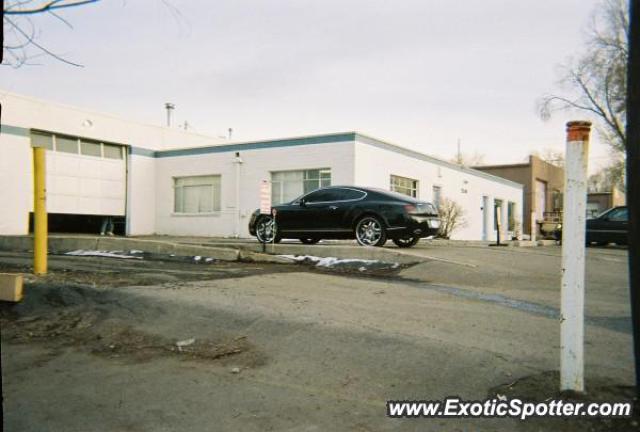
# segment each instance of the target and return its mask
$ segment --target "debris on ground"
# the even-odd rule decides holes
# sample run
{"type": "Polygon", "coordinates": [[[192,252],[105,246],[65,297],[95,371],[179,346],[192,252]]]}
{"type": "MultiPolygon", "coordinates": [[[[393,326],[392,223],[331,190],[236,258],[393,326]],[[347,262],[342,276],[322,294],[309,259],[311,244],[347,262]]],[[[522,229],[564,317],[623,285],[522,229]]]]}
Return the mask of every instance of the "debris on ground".
{"type": "Polygon", "coordinates": [[[107,257],[111,258],[134,259],[142,259],[142,256],[131,255],[135,252],[130,250],[129,254],[124,251],[112,251],[90,250],[86,250],[81,249],[67,252],[66,251],[65,255],[78,256],[84,256],[107,257]]]}
{"type": "Polygon", "coordinates": [[[29,295],[21,305],[0,305],[0,325],[3,343],[14,344],[39,344],[58,352],[63,348],[69,348],[99,356],[122,361],[145,362],[164,357],[176,357],[181,360],[196,361],[224,361],[230,357],[234,357],[234,363],[254,367],[264,363],[264,355],[242,334],[228,334],[220,331],[210,332],[205,335],[183,339],[173,338],[154,328],[140,327],[132,317],[138,307],[146,311],[153,310],[162,311],[138,303],[135,299],[123,300],[122,294],[115,294],[111,291],[81,286],[47,285],[34,283],[28,285],[29,295]]]}
{"type": "Polygon", "coordinates": [[[195,343],[195,338],[191,338],[189,339],[183,340],[176,342],[176,346],[177,346],[179,351],[181,351],[183,347],[189,346],[195,343]]]}
{"type": "Polygon", "coordinates": [[[399,262],[386,262],[378,260],[361,259],[353,258],[321,257],[309,255],[277,255],[280,257],[302,264],[311,265],[317,268],[343,271],[360,272],[360,273],[373,272],[383,273],[401,269],[409,265],[402,266],[399,262]]]}
{"type": "MultiPolygon", "coordinates": [[[[634,400],[635,388],[628,386],[612,385],[609,378],[587,377],[586,384],[588,391],[584,393],[564,392],[559,390],[560,375],[558,371],[546,371],[523,377],[515,381],[495,387],[489,390],[487,397],[490,399],[494,398],[503,401],[515,399],[534,402],[547,401],[552,399],[587,403],[594,402],[603,403],[628,402],[634,400]]],[[[529,417],[526,422],[540,430],[571,431],[604,431],[608,432],[621,431],[639,431],[638,422],[640,416],[637,405],[632,407],[634,411],[630,417],[618,418],[583,418],[573,417],[568,422],[566,418],[556,417],[529,417]]]]}

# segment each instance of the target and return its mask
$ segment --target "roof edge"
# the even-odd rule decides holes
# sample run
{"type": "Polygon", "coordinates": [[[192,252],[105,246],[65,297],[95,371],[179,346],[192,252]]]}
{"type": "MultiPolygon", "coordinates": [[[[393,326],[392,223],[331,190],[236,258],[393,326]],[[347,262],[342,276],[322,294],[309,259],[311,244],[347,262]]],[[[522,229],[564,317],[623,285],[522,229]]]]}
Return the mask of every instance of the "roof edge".
{"type": "Polygon", "coordinates": [[[483,178],[501,183],[521,189],[523,189],[524,185],[507,179],[470,168],[458,165],[421,152],[375,138],[356,131],[356,140],[368,144],[387,149],[388,150],[406,154],[407,156],[414,157],[427,161],[474,176],[483,178]]]}

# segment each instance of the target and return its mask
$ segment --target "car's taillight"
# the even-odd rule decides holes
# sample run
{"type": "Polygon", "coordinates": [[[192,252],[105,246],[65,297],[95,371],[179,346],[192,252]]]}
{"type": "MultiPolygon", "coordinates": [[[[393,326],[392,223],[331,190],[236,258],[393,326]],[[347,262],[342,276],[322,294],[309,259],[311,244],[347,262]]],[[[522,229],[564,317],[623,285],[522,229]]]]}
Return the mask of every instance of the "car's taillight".
{"type": "Polygon", "coordinates": [[[415,205],[409,204],[405,205],[404,204],[404,208],[406,212],[411,214],[412,213],[416,213],[417,209],[415,205]]]}

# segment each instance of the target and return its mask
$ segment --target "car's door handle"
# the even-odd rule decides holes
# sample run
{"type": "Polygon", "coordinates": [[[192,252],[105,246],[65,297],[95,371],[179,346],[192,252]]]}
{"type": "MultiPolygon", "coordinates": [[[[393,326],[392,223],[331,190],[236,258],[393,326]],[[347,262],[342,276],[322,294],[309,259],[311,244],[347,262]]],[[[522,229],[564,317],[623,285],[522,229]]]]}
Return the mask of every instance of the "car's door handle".
{"type": "Polygon", "coordinates": [[[331,210],[335,210],[339,208],[336,206],[329,206],[330,211],[331,210]]]}

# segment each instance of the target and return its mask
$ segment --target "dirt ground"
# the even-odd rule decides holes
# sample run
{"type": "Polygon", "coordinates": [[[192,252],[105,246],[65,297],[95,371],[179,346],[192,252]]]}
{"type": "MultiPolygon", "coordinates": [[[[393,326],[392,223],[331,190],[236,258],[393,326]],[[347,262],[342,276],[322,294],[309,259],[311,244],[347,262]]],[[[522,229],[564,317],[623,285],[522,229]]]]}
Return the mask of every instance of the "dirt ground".
{"type": "MultiPolygon", "coordinates": [[[[487,272],[508,255],[479,248],[456,251],[444,248],[419,252],[450,261],[428,260],[419,265],[378,268],[364,272],[357,268],[319,269],[309,264],[195,263],[189,260],[153,259],[127,260],[110,258],[51,256],[50,273],[44,277],[26,276],[26,297],[19,305],[0,304],[5,430],[100,431],[228,430],[365,431],[412,430],[638,431],[638,419],[531,419],[524,422],[512,419],[390,419],[385,416],[385,400],[412,399],[432,400],[454,395],[467,399],[479,399],[499,394],[533,400],[567,396],[557,393],[558,325],[553,309],[551,281],[529,294],[527,269],[557,259],[557,251],[519,252],[509,257],[510,272],[523,272],[523,283],[501,288],[502,274],[495,270],[493,286],[473,262],[485,262],[487,272]]],[[[628,400],[633,394],[630,332],[625,325],[609,325],[626,316],[627,306],[612,284],[622,290],[619,274],[601,275],[588,279],[596,302],[588,305],[591,317],[587,331],[587,400],[628,400]]],[[[0,271],[29,272],[29,256],[24,254],[0,253],[0,271]]],[[[614,270],[624,263],[624,252],[590,251],[595,262],[614,270]]]]}

